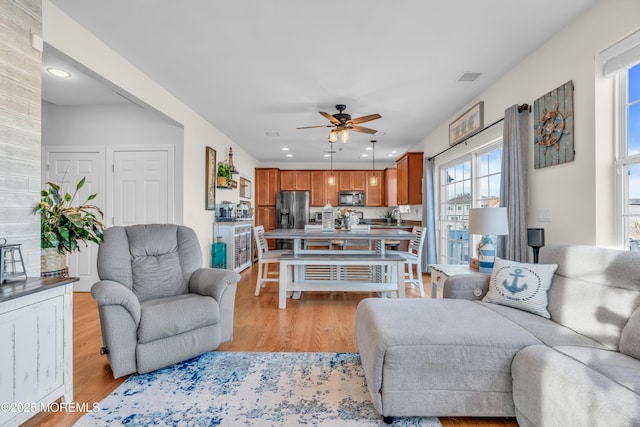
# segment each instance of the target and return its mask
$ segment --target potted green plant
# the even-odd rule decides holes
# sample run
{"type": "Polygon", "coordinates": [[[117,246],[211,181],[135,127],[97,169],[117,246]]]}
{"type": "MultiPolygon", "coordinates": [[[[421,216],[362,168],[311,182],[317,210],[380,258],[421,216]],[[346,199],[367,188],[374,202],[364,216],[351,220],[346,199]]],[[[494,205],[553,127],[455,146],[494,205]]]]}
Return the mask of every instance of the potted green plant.
{"type": "Polygon", "coordinates": [[[386,220],[387,223],[391,223],[393,219],[393,211],[391,210],[387,210],[382,216],[383,219],[387,219],[386,220]]]}
{"type": "Polygon", "coordinates": [[[218,186],[226,187],[232,179],[231,167],[227,161],[218,162],[217,181],[218,186]]]}
{"type": "Polygon", "coordinates": [[[41,226],[41,272],[63,271],[66,267],[66,254],[80,250],[79,242],[84,243],[86,247],[88,242],[100,243],[103,239],[104,226],[101,221],[104,213],[96,206],[89,203],[97,194],[90,194],[84,203],[75,204],[75,200],[80,189],[84,186],[86,179],[84,177],[76,184],[74,194],[65,193],[61,194],[61,186],[51,182],[47,182],[48,188],[41,191],[41,201],[34,209],[34,213],[40,214],[41,226]]]}

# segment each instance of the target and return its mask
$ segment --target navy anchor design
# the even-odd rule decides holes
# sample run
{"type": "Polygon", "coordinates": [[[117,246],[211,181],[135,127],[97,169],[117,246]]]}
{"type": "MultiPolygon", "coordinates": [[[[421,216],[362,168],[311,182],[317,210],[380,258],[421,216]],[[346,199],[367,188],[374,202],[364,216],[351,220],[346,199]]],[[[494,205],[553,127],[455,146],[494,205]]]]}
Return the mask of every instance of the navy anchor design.
{"type": "Polygon", "coordinates": [[[510,274],[514,279],[510,285],[506,278],[502,284],[507,290],[514,294],[521,292],[527,289],[527,284],[525,283],[518,287],[518,278],[527,277],[523,274],[521,274],[523,270],[518,268],[514,269],[514,273],[510,274]]]}

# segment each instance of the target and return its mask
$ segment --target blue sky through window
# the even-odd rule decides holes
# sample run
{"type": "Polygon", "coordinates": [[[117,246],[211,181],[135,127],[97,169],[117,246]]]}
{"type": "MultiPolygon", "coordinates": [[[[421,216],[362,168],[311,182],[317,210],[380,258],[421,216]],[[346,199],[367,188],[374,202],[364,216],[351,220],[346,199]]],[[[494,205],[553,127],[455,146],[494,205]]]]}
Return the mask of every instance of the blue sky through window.
{"type": "Polygon", "coordinates": [[[627,119],[627,155],[640,154],[640,70],[640,64],[639,64],[629,69],[628,75],[628,103],[629,103],[627,119]]]}

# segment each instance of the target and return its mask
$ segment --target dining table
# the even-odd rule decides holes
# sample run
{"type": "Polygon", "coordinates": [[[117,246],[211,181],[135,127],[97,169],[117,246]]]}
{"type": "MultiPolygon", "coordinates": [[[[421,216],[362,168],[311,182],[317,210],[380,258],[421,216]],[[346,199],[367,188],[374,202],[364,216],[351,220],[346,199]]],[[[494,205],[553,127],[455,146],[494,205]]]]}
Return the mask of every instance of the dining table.
{"type": "Polygon", "coordinates": [[[385,241],[413,240],[417,236],[411,231],[390,228],[374,229],[366,228],[362,229],[323,231],[319,228],[309,229],[278,229],[266,231],[264,235],[266,239],[284,239],[293,241],[293,252],[280,255],[279,308],[286,308],[286,297],[288,293],[298,299],[303,291],[340,292],[377,292],[382,296],[405,297],[404,280],[404,258],[398,252],[386,250],[385,241]],[[353,249],[347,242],[364,242],[370,244],[353,249]],[[338,249],[331,243],[337,240],[345,243],[338,249]],[[326,242],[325,247],[319,246],[318,242],[326,242]]]}

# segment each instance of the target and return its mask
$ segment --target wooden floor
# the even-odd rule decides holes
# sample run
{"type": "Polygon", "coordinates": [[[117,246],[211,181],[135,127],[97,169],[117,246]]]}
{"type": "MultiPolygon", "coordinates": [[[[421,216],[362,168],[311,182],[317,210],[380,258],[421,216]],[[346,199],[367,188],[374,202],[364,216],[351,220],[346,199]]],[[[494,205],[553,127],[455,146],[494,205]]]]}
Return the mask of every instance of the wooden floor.
{"type": "MultiPolygon", "coordinates": [[[[353,327],[355,310],[359,300],[375,294],[337,293],[305,293],[300,300],[288,300],[286,311],[278,309],[277,284],[270,283],[258,298],[254,296],[257,265],[242,272],[237,292],[233,341],[220,346],[217,351],[273,352],[357,352],[353,327]]],[[[102,345],[97,306],[89,293],[74,293],[74,401],[79,407],[83,404],[91,405],[102,400],[123,382],[125,378],[113,379],[106,357],[98,354],[102,345]]],[[[440,418],[444,427],[454,426],[459,427],[477,426],[492,427],[502,426],[517,427],[516,419],[508,418],[440,418]]],[[[38,414],[22,426],[71,426],[83,413],[68,413],[61,412],[38,414]]],[[[429,297],[430,286],[429,275],[424,275],[425,291],[429,297]]],[[[420,297],[415,289],[408,290],[407,297],[420,297]]]]}

